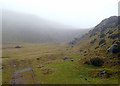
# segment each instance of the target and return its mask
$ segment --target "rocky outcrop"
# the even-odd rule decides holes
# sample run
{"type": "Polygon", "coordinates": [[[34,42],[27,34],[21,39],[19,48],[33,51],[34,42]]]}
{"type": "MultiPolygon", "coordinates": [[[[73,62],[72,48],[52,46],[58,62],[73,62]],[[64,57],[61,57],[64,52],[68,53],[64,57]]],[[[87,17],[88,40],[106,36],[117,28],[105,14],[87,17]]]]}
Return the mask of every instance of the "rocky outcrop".
{"type": "MultiPolygon", "coordinates": [[[[112,16],[103,20],[97,25],[93,28],[95,29],[90,30],[89,32],[85,34],[81,37],[76,38],[71,41],[70,44],[74,45],[75,44],[81,40],[86,37],[90,37],[94,36],[99,32],[101,32],[100,38],[103,38],[105,35],[106,37],[106,35],[102,33],[104,31],[109,28],[116,28],[118,25],[120,28],[120,17],[118,16],[112,16]]],[[[110,31],[106,34],[111,34],[114,32],[110,31]]],[[[118,37],[119,34],[118,34],[116,35],[114,36],[117,37],[118,37]]],[[[112,37],[113,37],[113,36],[112,35],[112,37]]]]}
{"type": "Polygon", "coordinates": [[[120,41],[117,41],[117,42],[113,44],[107,49],[109,51],[107,52],[118,53],[120,52],[120,41]]]}
{"type": "Polygon", "coordinates": [[[120,23],[119,24],[118,21],[118,17],[116,16],[112,16],[103,20],[96,26],[95,27],[94,29],[89,32],[90,36],[93,36],[97,34],[97,32],[103,32],[105,29],[110,28],[114,28],[118,26],[118,23],[119,25],[120,23]]]}

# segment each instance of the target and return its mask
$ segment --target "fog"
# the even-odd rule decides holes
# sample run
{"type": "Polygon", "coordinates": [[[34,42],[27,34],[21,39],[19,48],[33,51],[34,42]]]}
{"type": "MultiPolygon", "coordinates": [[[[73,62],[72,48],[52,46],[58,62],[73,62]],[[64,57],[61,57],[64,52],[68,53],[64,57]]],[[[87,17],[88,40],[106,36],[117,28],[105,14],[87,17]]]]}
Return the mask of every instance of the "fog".
{"type": "Polygon", "coordinates": [[[71,0],[1,0],[0,3],[0,4],[2,7],[2,33],[3,43],[10,43],[29,42],[36,42],[34,43],[43,42],[68,42],[77,36],[81,36],[86,33],[92,28],[102,21],[102,20],[111,16],[118,15],[118,0],[71,0]]]}
{"type": "Polygon", "coordinates": [[[120,0],[1,0],[0,3],[1,6],[2,4],[2,8],[5,9],[11,10],[19,12],[27,13],[36,15],[44,19],[46,19],[52,21],[61,23],[66,25],[70,25],[79,28],[90,28],[94,26],[100,22],[102,20],[106,18],[111,16],[118,15],[118,1],[120,0]]]}
{"type": "Polygon", "coordinates": [[[12,11],[4,10],[3,11],[2,25],[3,31],[2,29],[3,37],[3,43],[19,43],[23,42],[32,43],[37,43],[54,42],[68,42],[78,35],[82,36],[82,35],[88,31],[88,29],[75,29],[74,27],[62,24],[60,24],[58,23],[45,20],[37,16],[33,15],[20,13],[12,11]]]}

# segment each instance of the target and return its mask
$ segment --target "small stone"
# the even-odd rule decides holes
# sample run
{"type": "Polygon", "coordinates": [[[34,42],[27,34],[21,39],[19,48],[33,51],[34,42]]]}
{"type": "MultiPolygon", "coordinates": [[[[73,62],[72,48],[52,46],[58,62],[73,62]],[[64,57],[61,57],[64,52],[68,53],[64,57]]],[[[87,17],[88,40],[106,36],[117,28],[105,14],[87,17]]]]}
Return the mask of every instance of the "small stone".
{"type": "Polygon", "coordinates": [[[105,69],[104,71],[101,72],[97,75],[100,77],[104,76],[106,73],[105,69]]]}
{"type": "Polygon", "coordinates": [[[71,62],[75,61],[73,60],[72,58],[71,62]]]}
{"type": "Polygon", "coordinates": [[[67,58],[68,57],[64,57],[63,60],[66,60],[67,58]]]}
{"type": "Polygon", "coordinates": [[[40,60],[40,58],[35,58],[38,60],[40,60]]]}

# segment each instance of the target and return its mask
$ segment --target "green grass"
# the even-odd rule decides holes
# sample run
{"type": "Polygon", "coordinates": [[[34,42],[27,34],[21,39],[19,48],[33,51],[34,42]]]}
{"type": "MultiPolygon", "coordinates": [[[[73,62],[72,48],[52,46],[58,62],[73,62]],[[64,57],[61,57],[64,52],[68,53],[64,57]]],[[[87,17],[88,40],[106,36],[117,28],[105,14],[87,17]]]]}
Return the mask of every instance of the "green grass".
{"type": "MultiPolygon", "coordinates": [[[[14,72],[14,69],[10,64],[11,61],[15,61],[18,65],[17,70],[21,70],[29,67],[33,69],[34,70],[35,78],[38,84],[116,84],[118,83],[118,79],[117,77],[107,78],[96,78],[92,77],[90,72],[96,70],[101,70],[105,69],[101,67],[97,67],[90,65],[84,65],[78,62],[80,58],[81,60],[82,56],[75,54],[69,53],[69,49],[71,48],[67,45],[65,44],[6,44],[4,45],[3,46],[3,56],[6,57],[10,57],[8,58],[4,58],[3,61],[4,68],[3,71],[3,81],[2,81],[5,85],[5,83],[9,83],[12,77],[12,73],[14,72]],[[70,59],[68,59],[64,61],[61,59],[65,56],[74,57],[74,62],[71,62],[70,59]],[[23,46],[23,48],[17,49],[13,48],[17,45],[19,45],[23,46]],[[52,70],[52,72],[49,72],[45,74],[42,72],[44,72],[48,69],[52,70]],[[36,67],[39,65],[43,65],[44,67],[42,68],[44,69],[36,67]],[[36,60],[39,56],[40,60],[36,60]],[[84,79],[87,78],[87,80],[84,79]]],[[[21,73],[23,74],[25,79],[26,79],[26,82],[33,84],[33,79],[31,78],[31,74],[28,70],[27,72],[21,73]],[[30,80],[27,80],[28,78],[30,80]]],[[[114,69],[106,69],[111,71],[114,69]]],[[[74,53],[76,52],[74,51],[73,51],[74,53]]]]}

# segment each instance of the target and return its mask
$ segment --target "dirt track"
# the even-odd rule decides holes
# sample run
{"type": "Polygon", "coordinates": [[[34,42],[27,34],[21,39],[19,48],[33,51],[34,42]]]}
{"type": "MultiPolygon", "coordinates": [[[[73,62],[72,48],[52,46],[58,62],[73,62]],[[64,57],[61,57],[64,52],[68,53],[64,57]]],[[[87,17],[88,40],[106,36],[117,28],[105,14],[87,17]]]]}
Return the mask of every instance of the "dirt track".
{"type": "Polygon", "coordinates": [[[20,84],[25,84],[25,81],[21,73],[14,73],[12,76],[12,80],[10,82],[11,85],[20,84]]]}
{"type": "MultiPolygon", "coordinates": [[[[25,83],[25,79],[24,81],[22,73],[18,73],[14,72],[12,75],[12,80],[10,82],[11,85],[20,84],[24,84],[25,83]]],[[[15,72],[17,70],[19,65],[15,62],[17,61],[11,61],[10,64],[11,66],[14,70],[15,72]]]]}
{"type": "Polygon", "coordinates": [[[11,67],[14,69],[14,73],[12,74],[12,79],[10,80],[10,83],[11,85],[14,86],[15,84],[28,84],[29,82],[27,82],[27,79],[25,79],[25,77],[23,76],[22,72],[25,72],[25,71],[30,71],[30,75],[32,77],[34,84],[36,84],[35,75],[34,75],[34,71],[32,70],[33,69],[28,67],[28,68],[25,69],[22,69],[22,70],[18,70],[19,67],[19,64],[16,63],[16,61],[12,61],[10,62],[11,67]],[[18,71],[17,70],[18,70],[18,71]]]}

